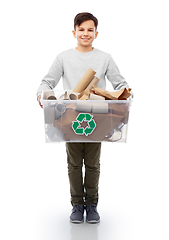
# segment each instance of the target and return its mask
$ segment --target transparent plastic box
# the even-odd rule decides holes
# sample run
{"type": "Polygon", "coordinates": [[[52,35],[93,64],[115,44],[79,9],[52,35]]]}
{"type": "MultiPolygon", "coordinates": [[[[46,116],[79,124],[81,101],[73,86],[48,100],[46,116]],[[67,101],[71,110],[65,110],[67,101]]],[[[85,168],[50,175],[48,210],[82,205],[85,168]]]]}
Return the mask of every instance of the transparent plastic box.
{"type": "Polygon", "coordinates": [[[46,100],[43,93],[41,101],[43,105],[44,114],[45,130],[45,134],[46,142],[126,142],[127,138],[127,134],[129,114],[131,104],[133,100],[63,100],[63,96],[65,91],[54,92],[57,100],[52,99],[50,100],[46,100]]]}

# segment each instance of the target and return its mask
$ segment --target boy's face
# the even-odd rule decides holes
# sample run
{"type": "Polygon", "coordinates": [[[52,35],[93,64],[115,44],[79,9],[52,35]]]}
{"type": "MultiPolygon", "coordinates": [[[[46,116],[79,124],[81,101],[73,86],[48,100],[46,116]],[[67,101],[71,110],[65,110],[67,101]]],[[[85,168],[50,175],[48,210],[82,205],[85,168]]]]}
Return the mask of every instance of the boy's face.
{"type": "Polygon", "coordinates": [[[72,31],[75,38],[77,38],[77,43],[82,46],[85,47],[87,47],[92,46],[92,42],[97,38],[98,32],[96,30],[94,23],[94,21],[90,20],[83,22],[80,26],[76,26],[76,31],[72,31]]]}

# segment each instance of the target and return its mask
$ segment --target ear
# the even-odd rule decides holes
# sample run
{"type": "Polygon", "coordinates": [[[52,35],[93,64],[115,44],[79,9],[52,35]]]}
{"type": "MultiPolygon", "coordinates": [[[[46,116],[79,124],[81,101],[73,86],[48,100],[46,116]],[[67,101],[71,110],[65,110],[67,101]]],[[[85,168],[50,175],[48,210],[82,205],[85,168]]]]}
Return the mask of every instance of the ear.
{"type": "Polygon", "coordinates": [[[95,39],[96,39],[98,35],[98,31],[96,31],[95,35],[95,39]]]}
{"type": "Polygon", "coordinates": [[[74,38],[76,38],[76,31],[74,30],[72,31],[74,38]]]}

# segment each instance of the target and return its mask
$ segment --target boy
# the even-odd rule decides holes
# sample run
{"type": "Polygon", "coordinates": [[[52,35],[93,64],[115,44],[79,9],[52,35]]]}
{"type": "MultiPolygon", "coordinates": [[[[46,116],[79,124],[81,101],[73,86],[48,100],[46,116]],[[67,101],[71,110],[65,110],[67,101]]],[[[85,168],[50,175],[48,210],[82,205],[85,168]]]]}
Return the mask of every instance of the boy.
{"type": "MultiPolygon", "coordinates": [[[[63,86],[65,90],[72,90],[77,84],[89,68],[91,68],[96,72],[96,76],[99,80],[97,86],[105,90],[106,82],[105,75],[112,84],[115,90],[119,90],[124,87],[128,88],[128,84],[121,75],[115,63],[110,55],[92,47],[93,41],[97,38],[98,34],[97,28],[98,24],[98,19],[91,14],[86,12],[77,14],[74,20],[74,30],[72,31],[73,35],[77,40],[77,47],[74,49],[70,49],[59,54],[53,63],[47,74],[42,81],[37,93],[39,103],[42,108],[40,101],[42,91],[53,89],[57,84],[62,76],[63,82],[63,86]]],[[[89,223],[97,223],[101,220],[98,211],[97,213],[98,195],[98,187],[100,171],[100,159],[101,143],[76,143],[70,142],[66,144],[68,168],[68,173],[70,185],[71,201],[73,208],[70,217],[70,221],[74,223],[80,223],[84,221],[84,210],[86,210],[86,221],[89,223]],[[83,179],[82,172],[83,160],[85,167],[85,171],[84,182],[83,179]]]]}

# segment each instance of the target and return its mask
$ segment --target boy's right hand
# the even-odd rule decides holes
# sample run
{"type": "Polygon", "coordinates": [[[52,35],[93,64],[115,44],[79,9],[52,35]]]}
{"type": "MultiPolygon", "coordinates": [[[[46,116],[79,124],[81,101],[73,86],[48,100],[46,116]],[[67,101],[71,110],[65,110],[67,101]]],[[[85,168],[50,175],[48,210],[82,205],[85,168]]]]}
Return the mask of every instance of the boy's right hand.
{"type": "Polygon", "coordinates": [[[41,95],[38,96],[38,101],[41,108],[43,108],[43,105],[41,103],[41,95]]]}

